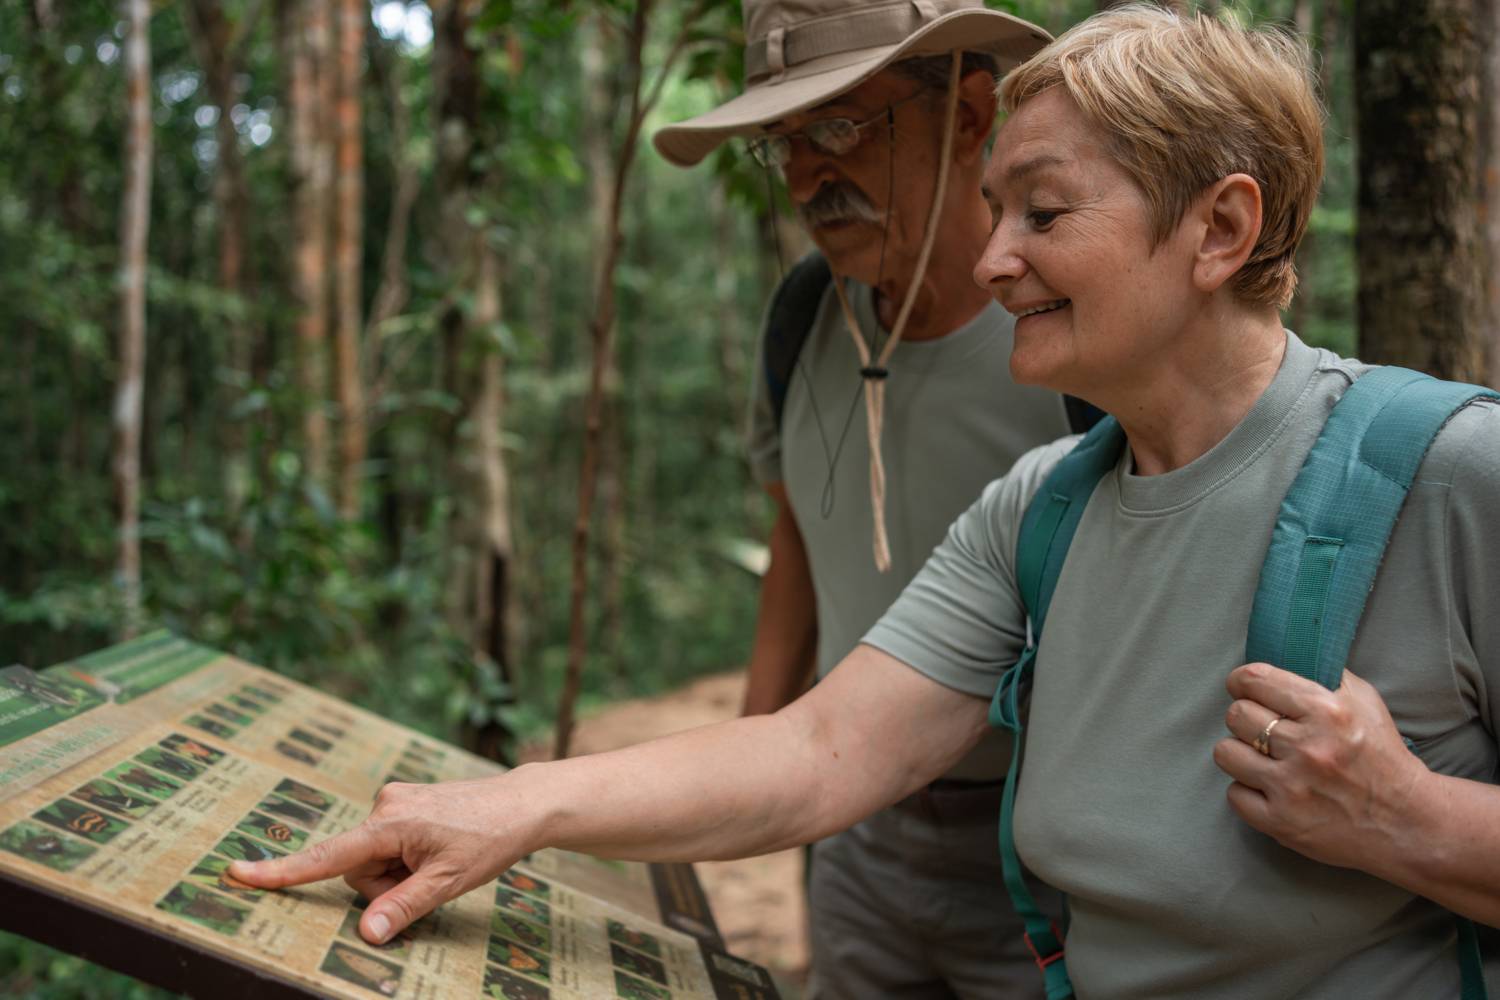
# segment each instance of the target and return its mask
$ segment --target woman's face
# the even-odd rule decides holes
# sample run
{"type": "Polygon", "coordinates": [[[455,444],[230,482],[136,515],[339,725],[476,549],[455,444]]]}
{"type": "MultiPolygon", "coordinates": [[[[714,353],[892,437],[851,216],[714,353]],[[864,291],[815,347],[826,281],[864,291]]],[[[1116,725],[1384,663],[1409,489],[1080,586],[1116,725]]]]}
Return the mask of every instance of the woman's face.
{"type": "Polygon", "coordinates": [[[994,227],[973,275],[1017,319],[1010,368],[1017,381],[1070,392],[1098,402],[1119,403],[1119,388],[1140,384],[1148,365],[1164,363],[1193,303],[1191,227],[1181,226],[1154,250],[1147,201],[1130,177],[1106,152],[1105,141],[1086,122],[1073,100],[1058,87],[1024,101],[1001,128],[983,180],[994,227]]]}

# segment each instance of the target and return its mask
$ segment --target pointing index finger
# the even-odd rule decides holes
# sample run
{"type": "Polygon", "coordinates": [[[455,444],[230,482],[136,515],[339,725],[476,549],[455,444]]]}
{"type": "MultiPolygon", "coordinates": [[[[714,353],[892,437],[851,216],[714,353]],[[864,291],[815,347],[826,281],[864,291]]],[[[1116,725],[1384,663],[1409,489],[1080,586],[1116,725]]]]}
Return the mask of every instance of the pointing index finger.
{"type": "Polygon", "coordinates": [[[235,861],[230,865],[229,875],[257,887],[275,889],[318,881],[342,875],[374,861],[383,861],[392,855],[388,850],[383,850],[366,822],[355,828],[313,845],[305,850],[281,858],[259,862],[235,861]]]}

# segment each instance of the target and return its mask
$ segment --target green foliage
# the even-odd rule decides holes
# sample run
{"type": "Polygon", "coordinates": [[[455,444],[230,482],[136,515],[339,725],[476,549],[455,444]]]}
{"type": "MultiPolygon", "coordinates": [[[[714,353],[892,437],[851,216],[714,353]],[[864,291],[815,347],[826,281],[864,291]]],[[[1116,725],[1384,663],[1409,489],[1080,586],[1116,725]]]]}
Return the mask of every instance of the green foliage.
{"type": "Polygon", "coordinates": [[[148,986],[130,977],[105,970],[84,960],[0,931],[0,995],[38,1000],[165,1000],[176,995],[148,986]]]}

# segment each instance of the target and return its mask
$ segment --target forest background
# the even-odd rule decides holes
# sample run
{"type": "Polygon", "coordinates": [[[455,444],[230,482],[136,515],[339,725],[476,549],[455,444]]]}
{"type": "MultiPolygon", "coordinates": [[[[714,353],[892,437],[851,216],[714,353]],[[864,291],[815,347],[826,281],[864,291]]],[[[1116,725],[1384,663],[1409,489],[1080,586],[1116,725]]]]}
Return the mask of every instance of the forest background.
{"type": "MultiPolygon", "coordinates": [[[[635,0],[0,0],[0,628],[0,662],[42,667],[160,625],[501,759],[517,742],[555,732],[563,750],[575,710],[663,690],[742,661],[749,643],[769,509],[746,472],[740,439],[757,325],[769,290],[806,245],[777,186],[733,143],[693,171],[670,168],[648,146],[656,126],[703,111],[739,90],[744,40],[736,2],[635,0]]],[[[1287,23],[1313,42],[1327,108],[1328,175],[1297,263],[1302,283],[1286,322],[1314,345],[1481,382],[1500,369],[1499,215],[1495,16],[1492,0],[1256,0],[1231,6],[1193,1],[1226,17],[1287,23]]],[[[19,940],[0,936],[0,988],[58,997],[146,991],[19,940]]],[[[991,3],[1059,32],[1096,10],[1094,0],[1003,0],[991,3]]]]}

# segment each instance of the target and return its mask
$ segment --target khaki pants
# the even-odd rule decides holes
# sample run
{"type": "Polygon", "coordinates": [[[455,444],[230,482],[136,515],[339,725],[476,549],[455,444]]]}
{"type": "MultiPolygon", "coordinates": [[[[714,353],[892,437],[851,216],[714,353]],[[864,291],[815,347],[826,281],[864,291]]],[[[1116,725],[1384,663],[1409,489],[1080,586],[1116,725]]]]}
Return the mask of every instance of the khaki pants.
{"type": "MultiPolygon", "coordinates": [[[[998,847],[998,790],[992,787],[957,792],[959,803],[965,795],[988,797],[977,809],[913,808],[910,799],[814,846],[808,893],[813,957],[809,1000],[1012,1000],[1039,1000],[1044,996],[1042,975],[1022,937],[1023,925],[1013,911],[1003,883],[998,847]]],[[[1061,912],[1060,895],[1033,883],[1033,894],[1055,920],[1061,912]]]]}

